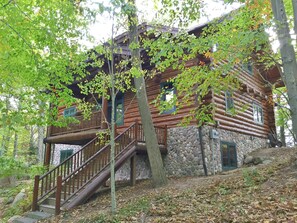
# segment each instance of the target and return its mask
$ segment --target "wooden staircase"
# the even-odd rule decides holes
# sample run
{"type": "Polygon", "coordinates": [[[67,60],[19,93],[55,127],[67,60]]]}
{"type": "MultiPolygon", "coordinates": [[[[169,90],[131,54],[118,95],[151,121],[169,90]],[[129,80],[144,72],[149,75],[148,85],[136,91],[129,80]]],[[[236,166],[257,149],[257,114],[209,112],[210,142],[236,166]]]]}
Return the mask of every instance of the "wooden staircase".
{"type": "MultiPolygon", "coordinates": [[[[41,210],[50,213],[59,214],[61,210],[66,210],[74,207],[84,202],[95,193],[98,188],[103,185],[110,177],[110,160],[111,146],[107,137],[103,140],[98,137],[96,137],[67,159],[47,173],[42,176],[35,176],[32,207],[32,211],[41,210]]],[[[135,156],[139,145],[145,143],[142,125],[136,122],[115,138],[115,142],[116,146],[115,151],[115,170],[118,170],[126,161],[135,156]]],[[[155,127],[158,138],[158,143],[162,148],[166,148],[167,135],[167,127],[155,127]]]]}

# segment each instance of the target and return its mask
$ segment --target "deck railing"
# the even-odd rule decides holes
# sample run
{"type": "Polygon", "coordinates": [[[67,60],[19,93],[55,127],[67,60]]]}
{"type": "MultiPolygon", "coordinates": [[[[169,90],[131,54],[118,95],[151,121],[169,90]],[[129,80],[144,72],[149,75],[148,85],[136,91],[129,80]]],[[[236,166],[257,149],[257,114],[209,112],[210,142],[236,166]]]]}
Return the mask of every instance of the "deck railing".
{"type": "Polygon", "coordinates": [[[56,177],[60,176],[64,179],[81,165],[98,151],[106,145],[106,142],[109,142],[109,137],[105,135],[105,139],[101,139],[98,137],[95,138],[88,143],[78,151],[66,159],[61,163],[57,166],[42,176],[41,177],[37,176],[35,178],[34,194],[33,198],[34,202],[38,202],[44,198],[56,189],[57,184],[56,177]]]}
{"type": "MultiPolygon", "coordinates": [[[[77,152],[64,161],[59,165],[41,177],[37,176],[35,178],[32,209],[37,210],[38,203],[50,194],[57,189],[62,195],[56,195],[57,200],[58,198],[62,202],[58,204],[58,208],[64,204],[73,196],[87,184],[109,166],[111,149],[110,143],[104,143],[110,138],[105,138],[104,142],[97,137],[96,137],[77,152]]],[[[119,157],[131,148],[131,147],[139,142],[145,142],[142,124],[136,122],[115,138],[115,160],[119,157]]],[[[167,136],[167,126],[163,127],[155,127],[156,132],[159,145],[163,145],[166,146],[167,136]]],[[[60,213],[57,209],[55,213],[60,213]]]]}
{"type": "Polygon", "coordinates": [[[78,123],[71,123],[67,126],[66,127],[62,127],[52,126],[51,129],[51,135],[58,135],[67,133],[71,133],[83,131],[91,129],[101,128],[101,111],[97,111],[92,113],[90,119],[85,121],[83,115],[75,116],[73,117],[79,121],[78,123]]]}
{"type": "MultiPolygon", "coordinates": [[[[167,126],[155,126],[156,135],[157,135],[158,144],[161,145],[167,146],[167,126]]],[[[140,122],[138,125],[138,132],[137,137],[138,137],[137,141],[140,142],[145,143],[145,138],[143,128],[143,126],[140,122]]]]}

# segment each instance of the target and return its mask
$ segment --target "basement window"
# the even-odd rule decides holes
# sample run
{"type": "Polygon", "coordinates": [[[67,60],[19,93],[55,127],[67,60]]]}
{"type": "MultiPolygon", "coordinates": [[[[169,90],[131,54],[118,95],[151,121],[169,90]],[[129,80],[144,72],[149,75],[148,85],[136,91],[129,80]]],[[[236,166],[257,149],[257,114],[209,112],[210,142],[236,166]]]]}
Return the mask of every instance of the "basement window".
{"type": "Polygon", "coordinates": [[[63,116],[66,117],[70,117],[75,116],[75,115],[77,112],[76,107],[73,106],[73,107],[66,108],[63,112],[63,116]]]}
{"type": "Polygon", "coordinates": [[[221,141],[221,150],[222,164],[222,168],[224,171],[231,170],[237,168],[237,159],[236,144],[232,142],[229,142],[221,141]]]}
{"type": "Polygon", "coordinates": [[[67,150],[61,150],[60,153],[60,163],[61,163],[73,154],[73,149],[69,149],[67,150]]]}
{"type": "Polygon", "coordinates": [[[263,110],[261,106],[259,104],[253,103],[253,112],[254,122],[258,124],[262,124],[264,123],[263,114],[263,110]]]}

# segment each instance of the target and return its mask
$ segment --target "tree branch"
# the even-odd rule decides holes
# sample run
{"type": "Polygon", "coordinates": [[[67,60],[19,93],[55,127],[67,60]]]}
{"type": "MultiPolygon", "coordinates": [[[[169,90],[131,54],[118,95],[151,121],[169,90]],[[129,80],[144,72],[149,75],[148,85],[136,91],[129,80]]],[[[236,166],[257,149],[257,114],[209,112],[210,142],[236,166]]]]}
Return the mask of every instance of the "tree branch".
{"type": "Polygon", "coordinates": [[[4,8],[8,6],[13,0],[9,0],[7,3],[2,6],[2,8],[4,8]]]}

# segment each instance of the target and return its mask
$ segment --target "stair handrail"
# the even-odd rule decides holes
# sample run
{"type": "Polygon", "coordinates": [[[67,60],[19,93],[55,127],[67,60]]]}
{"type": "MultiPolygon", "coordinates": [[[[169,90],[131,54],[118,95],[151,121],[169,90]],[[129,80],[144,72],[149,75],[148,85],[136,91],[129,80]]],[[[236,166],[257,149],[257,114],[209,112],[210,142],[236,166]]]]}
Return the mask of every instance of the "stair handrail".
{"type": "MultiPolygon", "coordinates": [[[[97,176],[102,171],[110,164],[110,155],[104,157],[103,164],[99,169],[94,172],[94,168],[101,165],[98,157],[111,147],[110,143],[104,145],[100,144],[100,149],[96,151],[96,149],[92,155],[82,161],[82,159],[80,165],[71,165],[71,171],[69,171],[69,163],[75,155],[80,153],[92,143],[95,143],[100,137],[96,137],[88,143],[82,148],[74,154],[61,163],[61,164],[42,176],[34,179],[38,181],[38,185],[35,181],[35,185],[39,186],[39,182],[43,182],[42,179],[47,179],[46,176],[55,171],[59,169],[59,166],[64,165],[68,162],[68,167],[67,174],[61,175],[62,181],[62,190],[64,190],[64,194],[63,201],[61,204],[61,206],[67,202],[74,194],[84,186],[92,179],[97,176]],[[85,171],[88,176],[84,176],[83,182],[78,181],[76,191],[74,188],[75,177],[79,177],[79,173],[85,171]],[[91,165],[97,158],[98,164],[94,163],[91,165]],[[89,172],[92,168],[93,172],[89,172]],[[70,195],[70,190],[73,192],[70,195]],[[67,192],[69,196],[66,196],[67,192]],[[67,190],[67,184],[68,186],[68,191],[67,190]]],[[[115,138],[115,142],[117,146],[115,153],[115,159],[119,157],[122,153],[133,145],[135,145],[139,142],[145,141],[144,135],[143,133],[142,124],[136,122],[131,125],[123,132],[116,137],[115,138]]],[[[167,126],[161,127],[155,127],[158,138],[158,143],[167,147],[167,126]]],[[[33,199],[33,205],[33,207],[37,207],[37,203],[53,191],[57,188],[56,177],[60,176],[58,171],[56,176],[53,176],[53,184],[51,188],[46,191],[46,193],[39,193],[42,195],[38,198],[33,199]]],[[[34,198],[36,192],[38,196],[38,186],[35,193],[35,187],[34,189],[33,198],[34,198]]],[[[49,182],[45,182],[46,186],[49,182]]],[[[45,185],[41,185],[42,188],[45,185]]]]}
{"type": "MultiPolygon", "coordinates": [[[[39,188],[35,190],[34,189],[33,196],[37,197],[34,202],[38,202],[44,198],[53,191],[55,190],[57,185],[56,181],[56,177],[61,176],[63,180],[68,175],[72,172],[79,166],[83,163],[85,162],[86,158],[87,158],[93,155],[98,149],[94,148],[88,156],[87,157],[84,153],[92,143],[93,145],[97,147],[99,146],[99,149],[105,146],[105,142],[108,138],[109,137],[105,136],[104,140],[100,140],[100,139],[99,135],[86,144],[79,150],[70,156],[57,166],[55,167],[51,170],[40,177],[34,179],[38,181],[39,188]],[[98,144],[95,143],[100,143],[98,144]]],[[[38,204],[33,204],[34,207],[38,204]]]]}
{"type": "MultiPolygon", "coordinates": [[[[100,174],[100,172],[104,170],[109,166],[110,162],[110,158],[109,154],[102,159],[103,163],[100,163],[99,156],[103,154],[107,150],[111,148],[110,142],[102,148],[69,175],[65,178],[64,178],[62,182],[63,186],[63,201],[61,206],[64,204],[80,190],[93,179],[100,174]],[[79,177],[79,173],[85,170],[85,176],[82,176],[83,179],[78,179],[75,177],[79,177]],[[94,171],[94,165],[100,169],[94,171]],[[74,189],[76,185],[78,188],[74,189]],[[97,163],[94,162],[97,161],[97,163]],[[77,180],[77,182],[74,181],[77,180]]],[[[138,123],[133,123],[135,124],[130,125],[127,129],[116,137],[115,138],[115,143],[117,143],[122,139],[124,142],[119,143],[118,146],[122,147],[121,149],[116,148],[115,155],[115,160],[123,153],[137,143],[137,129],[138,123]],[[127,143],[125,137],[127,134],[127,132],[129,137],[127,143]]]]}

